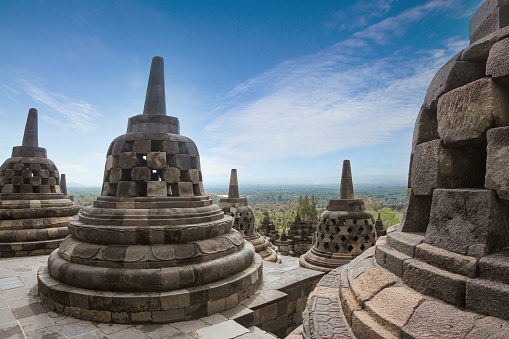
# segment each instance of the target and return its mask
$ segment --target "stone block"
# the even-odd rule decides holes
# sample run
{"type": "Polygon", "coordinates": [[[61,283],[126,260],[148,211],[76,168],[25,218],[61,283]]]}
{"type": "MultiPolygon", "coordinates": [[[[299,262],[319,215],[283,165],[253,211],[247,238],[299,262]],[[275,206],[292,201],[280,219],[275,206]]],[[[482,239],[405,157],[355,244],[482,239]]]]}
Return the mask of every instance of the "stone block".
{"type": "Polygon", "coordinates": [[[193,184],[194,195],[197,196],[201,196],[205,195],[205,192],[203,186],[203,184],[204,183],[200,182],[196,184],[193,184]]]}
{"type": "Polygon", "coordinates": [[[15,193],[14,185],[12,184],[4,184],[2,188],[2,193],[6,193],[10,194],[11,193],[15,193]]]}
{"type": "Polygon", "coordinates": [[[491,128],[505,126],[509,125],[509,99],[502,88],[489,78],[483,78],[451,91],[443,95],[438,102],[438,110],[437,114],[438,124],[438,133],[443,142],[447,146],[471,146],[484,147],[486,143],[486,132],[491,128]]]}
{"type": "Polygon", "coordinates": [[[466,307],[471,310],[509,320],[509,303],[507,302],[509,299],[509,285],[482,279],[471,279],[467,282],[466,291],[466,307]]]}
{"type": "Polygon", "coordinates": [[[163,142],[162,140],[161,150],[169,154],[178,154],[179,152],[179,145],[178,141],[174,141],[164,140],[163,142]]]}
{"type": "Polygon", "coordinates": [[[496,317],[485,317],[475,321],[475,324],[473,328],[467,335],[464,339],[493,338],[493,339],[498,338],[500,339],[505,338],[509,338],[509,322],[496,317]]]}
{"type": "Polygon", "coordinates": [[[190,182],[179,182],[175,184],[171,184],[171,191],[173,196],[194,196],[193,188],[193,184],[190,182]]]}
{"type": "Polygon", "coordinates": [[[434,140],[416,146],[415,152],[412,158],[411,170],[411,183],[413,195],[431,195],[434,188],[452,188],[467,187],[471,188],[484,187],[484,180],[486,168],[485,165],[486,151],[481,148],[463,147],[453,148],[447,147],[439,140],[434,140]]]}
{"type": "Polygon", "coordinates": [[[403,275],[403,262],[411,258],[411,257],[407,255],[395,250],[390,247],[383,245],[377,245],[375,251],[376,262],[381,266],[388,270],[392,273],[400,277],[404,276],[403,275]]]}
{"type": "Polygon", "coordinates": [[[385,328],[369,315],[367,311],[362,310],[353,312],[352,319],[352,331],[356,338],[383,339],[397,339],[398,337],[396,334],[391,332],[385,328]]]}
{"type": "Polygon", "coordinates": [[[403,280],[406,285],[423,294],[431,296],[457,306],[465,306],[465,291],[467,278],[463,276],[451,273],[415,259],[408,259],[403,264],[403,280]]]}
{"type": "Polygon", "coordinates": [[[6,169],[5,172],[5,177],[8,178],[12,178],[14,175],[14,169],[6,169]]]}
{"type": "Polygon", "coordinates": [[[131,172],[131,176],[132,180],[146,182],[150,181],[151,177],[151,172],[149,168],[145,167],[135,167],[131,172]]]}
{"type": "Polygon", "coordinates": [[[401,329],[401,338],[407,339],[414,338],[464,338],[470,331],[473,327],[475,323],[481,316],[470,312],[466,312],[449,305],[434,301],[426,301],[419,306],[405,326],[401,329]]]}
{"type": "Polygon", "coordinates": [[[487,154],[485,183],[485,187],[487,188],[496,190],[499,198],[509,200],[509,182],[508,178],[507,165],[509,162],[509,127],[502,127],[498,128],[494,128],[488,131],[487,136],[487,154]]]}
{"type": "Polygon", "coordinates": [[[414,150],[415,146],[422,143],[434,140],[439,138],[437,127],[437,119],[436,110],[425,109],[423,105],[417,117],[414,129],[412,144],[412,150],[414,150]]]}
{"type": "Polygon", "coordinates": [[[164,152],[148,152],[147,157],[147,166],[151,169],[162,169],[166,167],[166,153],[164,152]]]}
{"type": "Polygon", "coordinates": [[[117,168],[119,167],[111,169],[109,177],[109,182],[112,183],[116,183],[122,180],[122,168],[117,168]]]}
{"type": "Polygon", "coordinates": [[[470,21],[470,30],[469,34],[471,43],[472,43],[508,25],[509,23],[509,6],[505,0],[487,0],[481,7],[470,21]]]}
{"type": "Polygon", "coordinates": [[[182,171],[181,173],[181,177],[183,181],[186,181],[191,182],[195,184],[199,183],[200,179],[200,171],[197,169],[189,169],[191,170],[182,171]]]}
{"type": "Polygon", "coordinates": [[[32,175],[32,171],[30,169],[24,168],[21,172],[21,176],[24,178],[30,178],[32,175]]]}
{"type": "Polygon", "coordinates": [[[366,301],[370,299],[377,293],[381,290],[395,283],[395,281],[386,273],[380,268],[376,267],[366,271],[350,282],[351,289],[357,298],[361,305],[366,301]]]}
{"type": "Polygon", "coordinates": [[[108,154],[105,166],[106,171],[107,170],[111,170],[112,168],[119,167],[119,156],[109,155],[108,154]]]}
{"type": "Polygon", "coordinates": [[[417,246],[415,250],[415,257],[429,264],[456,274],[459,274],[471,278],[475,278],[477,274],[477,258],[458,254],[424,243],[417,246]]]}
{"type": "Polygon", "coordinates": [[[438,189],[434,191],[429,224],[426,233],[425,242],[434,246],[463,255],[473,256],[479,258],[498,249],[501,249],[509,245],[509,207],[507,202],[498,199],[493,191],[484,189],[459,189],[453,190],[438,189]]]}
{"type": "Polygon", "coordinates": [[[45,178],[45,179],[49,177],[49,171],[46,169],[42,169],[39,171],[39,175],[43,178],[45,178]]]}
{"type": "Polygon", "coordinates": [[[167,196],[167,185],[165,181],[149,181],[147,184],[147,196],[167,196]]]}
{"type": "Polygon", "coordinates": [[[460,53],[449,60],[436,74],[432,80],[427,90],[424,102],[424,109],[436,110],[438,100],[443,94],[476,80],[484,77],[485,69],[484,64],[466,61],[459,61],[460,53]]]}
{"type": "Polygon", "coordinates": [[[33,186],[37,186],[41,185],[42,181],[42,178],[39,176],[35,176],[30,178],[30,184],[33,186]]]}
{"type": "Polygon", "coordinates": [[[387,244],[394,249],[411,257],[415,256],[415,250],[416,246],[423,242],[424,238],[424,233],[395,232],[392,232],[387,235],[387,244]]]}
{"type": "Polygon", "coordinates": [[[489,55],[487,60],[486,71],[486,75],[490,75],[494,78],[506,77],[509,73],[509,56],[507,51],[509,47],[509,39],[506,38],[502,40],[495,43],[489,51],[489,55]]]}
{"type": "Polygon", "coordinates": [[[142,154],[149,154],[147,153],[151,151],[151,140],[149,139],[144,139],[140,140],[136,140],[134,141],[133,150],[134,152],[142,154]]]}
{"type": "Polygon", "coordinates": [[[359,304],[350,288],[342,288],[340,292],[340,296],[341,306],[342,306],[344,315],[349,325],[351,326],[352,322],[352,316],[353,312],[358,311],[362,309],[361,305],[359,304]]]}
{"type": "Polygon", "coordinates": [[[12,184],[14,184],[16,186],[21,186],[19,185],[23,184],[23,178],[20,176],[13,176],[12,179],[12,184]]]}
{"type": "Polygon", "coordinates": [[[365,303],[365,307],[368,313],[375,315],[375,318],[380,319],[387,329],[389,329],[394,333],[399,333],[399,331],[408,321],[413,314],[416,308],[426,300],[423,296],[407,288],[401,287],[390,287],[381,291],[370,300],[365,303]]]}
{"type": "Polygon", "coordinates": [[[120,181],[117,183],[117,187],[116,196],[125,197],[131,197],[138,196],[139,194],[138,190],[134,182],[130,181],[120,181]]]}
{"type": "Polygon", "coordinates": [[[168,163],[170,167],[176,167],[180,169],[181,170],[188,170],[192,168],[191,163],[191,158],[189,155],[181,154],[177,154],[175,155],[170,157],[169,161],[168,163]]]}
{"type": "Polygon", "coordinates": [[[49,177],[47,183],[51,186],[55,186],[57,184],[56,180],[57,179],[53,177],[49,177]]]}
{"type": "Polygon", "coordinates": [[[41,168],[41,164],[37,163],[31,163],[30,165],[30,169],[32,169],[34,171],[39,171],[41,168]]]}
{"type": "Polygon", "coordinates": [[[139,165],[138,163],[137,156],[135,152],[121,152],[119,155],[119,164],[120,168],[125,169],[131,169],[139,165]]]}
{"type": "Polygon", "coordinates": [[[170,168],[165,168],[162,173],[162,179],[168,183],[168,184],[172,184],[180,182],[180,175],[181,171],[178,168],[174,167],[168,167],[170,168]]]}
{"type": "Polygon", "coordinates": [[[479,263],[479,277],[485,279],[503,283],[509,285],[509,257],[506,252],[502,252],[480,258],[479,263]]]}
{"type": "Polygon", "coordinates": [[[24,168],[24,164],[22,163],[16,163],[13,165],[13,169],[16,171],[20,171],[24,168]]]}

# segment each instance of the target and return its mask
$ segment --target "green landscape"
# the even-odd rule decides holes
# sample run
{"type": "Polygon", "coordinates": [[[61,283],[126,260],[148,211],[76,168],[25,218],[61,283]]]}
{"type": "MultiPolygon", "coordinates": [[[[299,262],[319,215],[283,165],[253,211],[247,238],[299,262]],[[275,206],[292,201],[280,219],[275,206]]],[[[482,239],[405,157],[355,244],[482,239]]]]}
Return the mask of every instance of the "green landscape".
{"type": "MultiPolygon", "coordinates": [[[[303,219],[308,213],[311,219],[317,222],[320,215],[326,208],[330,199],[337,198],[339,194],[339,187],[301,186],[261,186],[254,188],[248,188],[240,187],[241,195],[247,199],[254,212],[256,225],[258,225],[267,211],[277,230],[281,232],[288,227],[289,223],[293,221],[298,211],[303,219]]],[[[406,186],[380,186],[360,185],[355,187],[356,198],[363,198],[366,209],[370,211],[376,219],[379,213],[386,228],[400,222],[405,202],[406,192],[406,186]]],[[[83,208],[92,204],[95,199],[100,193],[100,187],[70,187],[68,193],[73,196],[76,204],[83,208]]],[[[213,199],[214,203],[218,203],[218,196],[228,194],[228,187],[212,187],[205,192],[213,199]]]]}

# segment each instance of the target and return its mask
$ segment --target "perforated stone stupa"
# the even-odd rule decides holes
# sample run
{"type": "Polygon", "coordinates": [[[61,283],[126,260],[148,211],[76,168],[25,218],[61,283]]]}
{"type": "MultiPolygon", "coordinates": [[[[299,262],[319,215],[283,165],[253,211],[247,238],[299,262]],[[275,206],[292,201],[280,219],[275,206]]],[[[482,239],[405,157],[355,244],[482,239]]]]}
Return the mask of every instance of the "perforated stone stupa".
{"type": "Polygon", "coordinates": [[[304,267],[327,272],[331,270],[347,263],[375,244],[376,238],[376,234],[374,224],[374,219],[371,213],[365,209],[363,200],[354,197],[353,185],[350,164],[349,160],[344,160],[343,167],[339,199],[331,199],[326,211],[321,214],[316,233],[313,240],[313,245],[311,249],[300,257],[300,265],[304,267]]]}
{"type": "Polygon", "coordinates": [[[0,168],[0,257],[7,257],[48,254],[58,247],[65,237],[69,234],[68,223],[79,210],[66,195],[61,193],[58,170],[55,164],[47,158],[47,149],[38,146],[38,111],[32,107],[28,114],[22,145],[13,147],[12,157],[6,160],[0,168]]]}
{"type": "Polygon", "coordinates": [[[254,293],[262,281],[262,262],[251,243],[244,240],[239,232],[233,229],[233,218],[227,215],[204,194],[198,151],[193,141],[179,134],[179,120],[166,114],[163,59],[155,56],[152,63],[143,114],[131,117],[128,122],[127,133],[113,140],[107,152],[102,194],[74,220],[69,225],[71,236],[48,258],[48,267],[41,268],[38,274],[39,297],[50,309],[83,319],[101,322],[132,323],[167,323],[199,318],[234,307],[254,293]]]}
{"type": "Polygon", "coordinates": [[[309,298],[304,316],[303,337],[308,338],[335,336],[348,338],[509,338],[509,170],[509,25],[509,1],[487,0],[470,21],[471,44],[455,56],[440,69],[431,82],[415,125],[407,197],[402,220],[397,229],[379,240],[374,249],[370,249],[350,263],[332,272],[318,284],[319,291],[309,298]],[[327,318],[323,316],[325,309],[318,304],[330,304],[336,310],[327,318]],[[498,26],[505,21],[505,27],[498,26]]]}
{"type": "Polygon", "coordinates": [[[228,215],[234,218],[234,228],[241,233],[245,240],[249,241],[255,247],[255,251],[261,256],[263,260],[274,262],[281,261],[281,255],[273,248],[274,246],[257,232],[255,226],[255,218],[252,210],[248,203],[247,198],[240,198],[237,175],[237,170],[232,168],[231,172],[228,198],[221,198],[219,202],[219,206],[227,216],[228,215]]]}

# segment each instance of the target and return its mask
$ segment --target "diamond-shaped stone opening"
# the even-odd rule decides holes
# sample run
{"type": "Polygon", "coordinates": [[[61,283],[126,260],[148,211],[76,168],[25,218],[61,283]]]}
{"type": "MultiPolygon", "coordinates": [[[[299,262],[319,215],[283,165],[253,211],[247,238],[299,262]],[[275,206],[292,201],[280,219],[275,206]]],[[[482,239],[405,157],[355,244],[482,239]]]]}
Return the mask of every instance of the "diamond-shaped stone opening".
{"type": "Polygon", "coordinates": [[[351,245],[349,245],[347,249],[348,249],[349,252],[353,252],[351,251],[355,248],[351,245]]]}
{"type": "Polygon", "coordinates": [[[321,234],[320,237],[321,241],[322,240],[325,238],[324,234],[321,234]]]}
{"type": "Polygon", "coordinates": [[[339,239],[344,242],[348,239],[344,236],[344,235],[339,239]]]}
{"type": "Polygon", "coordinates": [[[357,221],[355,218],[353,221],[354,226],[355,225],[357,225],[357,221]]]}
{"type": "Polygon", "coordinates": [[[369,221],[366,219],[365,218],[364,223],[365,225],[369,225],[369,221]]]}
{"type": "Polygon", "coordinates": [[[352,226],[351,228],[350,226],[347,230],[348,233],[351,233],[353,230],[352,226]]]}
{"type": "Polygon", "coordinates": [[[370,240],[368,235],[365,235],[364,238],[365,241],[369,241],[370,240]]]}
{"type": "Polygon", "coordinates": [[[325,244],[323,245],[324,249],[328,249],[329,247],[329,243],[325,242],[327,243],[323,243],[325,244]]]}
{"type": "Polygon", "coordinates": [[[356,236],[352,239],[356,242],[360,239],[358,238],[360,237],[356,236]]]}
{"type": "Polygon", "coordinates": [[[342,225],[346,225],[346,220],[344,219],[341,220],[342,225]]]}
{"type": "Polygon", "coordinates": [[[328,225],[325,227],[325,231],[328,232],[330,231],[330,227],[328,225]]]}
{"type": "Polygon", "coordinates": [[[365,246],[363,243],[360,247],[361,250],[364,251],[366,247],[365,246]]]}
{"type": "Polygon", "coordinates": [[[334,245],[334,249],[337,253],[338,252],[340,248],[341,247],[337,244],[334,245]]]}
{"type": "Polygon", "coordinates": [[[361,226],[359,229],[359,233],[363,232],[364,231],[364,227],[361,226]]]}

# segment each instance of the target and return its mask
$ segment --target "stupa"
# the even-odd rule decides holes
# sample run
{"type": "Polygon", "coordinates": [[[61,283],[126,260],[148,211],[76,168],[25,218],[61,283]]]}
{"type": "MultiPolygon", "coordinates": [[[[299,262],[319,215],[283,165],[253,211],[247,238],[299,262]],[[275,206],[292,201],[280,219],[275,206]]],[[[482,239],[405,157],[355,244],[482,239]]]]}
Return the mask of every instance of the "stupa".
{"type": "Polygon", "coordinates": [[[305,338],[317,338],[329,336],[350,338],[509,338],[509,172],[506,167],[509,162],[509,40],[509,5],[507,1],[487,0],[470,21],[470,45],[449,60],[437,73],[431,82],[415,125],[410,163],[409,186],[402,220],[395,230],[379,240],[375,248],[370,249],[350,263],[324,277],[307,302],[302,333],[305,338]],[[335,310],[327,320],[323,316],[323,303],[335,310]]]}
{"type": "Polygon", "coordinates": [[[293,222],[289,226],[288,234],[286,240],[277,240],[273,243],[280,249],[281,254],[295,257],[299,257],[311,249],[312,241],[315,230],[315,228],[308,214],[303,221],[298,211],[297,214],[293,222]]]}
{"type": "Polygon", "coordinates": [[[383,222],[381,218],[380,213],[378,213],[378,217],[375,222],[375,227],[377,235],[377,238],[386,235],[386,230],[383,224],[383,222]]]}
{"type": "Polygon", "coordinates": [[[28,115],[22,145],[13,147],[12,157],[6,160],[0,168],[0,257],[6,257],[48,254],[55,250],[69,233],[68,222],[79,212],[79,207],[74,205],[68,197],[61,193],[58,170],[54,163],[48,158],[46,149],[38,146],[38,113],[36,109],[30,108],[28,115]]]}
{"type": "Polygon", "coordinates": [[[71,235],[49,257],[47,266],[38,271],[38,292],[42,302],[52,310],[86,320],[121,323],[164,323],[195,319],[234,307],[254,293],[262,282],[262,262],[251,243],[244,240],[239,232],[233,229],[233,218],[227,215],[204,194],[198,151],[194,141],[179,134],[179,119],[166,115],[163,58],[153,57],[143,113],[129,118],[127,133],[113,140],[107,152],[102,194],[74,220],[69,225],[71,235]]]}
{"type": "Polygon", "coordinates": [[[261,222],[258,226],[257,229],[259,234],[267,238],[272,244],[276,240],[280,238],[279,233],[276,229],[274,224],[270,219],[268,212],[265,212],[264,217],[261,222]]]}
{"type": "Polygon", "coordinates": [[[240,198],[237,175],[237,170],[232,168],[231,172],[228,198],[220,198],[219,206],[227,216],[228,215],[234,218],[234,228],[241,233],[245,240],[249,241],[255,247],[255,251],[266,261],[275,262],[281,261],[281,255],[276,251],[273,248],[268,240],[260,235],[256,230],[255,225],[255,218],[252,210],[248,203],[247,198],[240,198]]]}
{"type": "Polygon", "coordinates": [[[376,234],[374,226],[374,219],[371,213],[365,209],[363,200],[359,198],[354,197],[353,185],[350,164],[350,160],[344,160],[343,165],[339,199],[331,199],[326,211],[321,214],[316,233],[313,239],[312,248],[300,257],[300,266],[317,270],[328,272],[351,261],[353,259],[375,244],[376,240],[376,234]]]}

